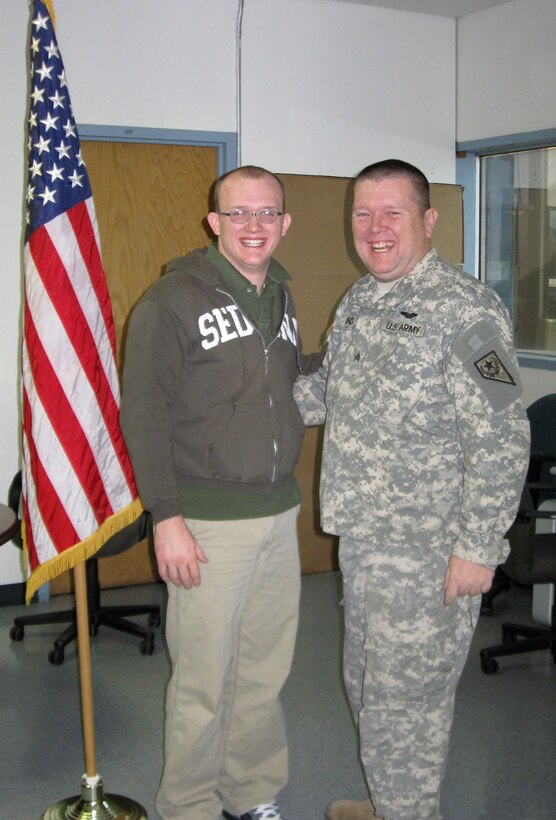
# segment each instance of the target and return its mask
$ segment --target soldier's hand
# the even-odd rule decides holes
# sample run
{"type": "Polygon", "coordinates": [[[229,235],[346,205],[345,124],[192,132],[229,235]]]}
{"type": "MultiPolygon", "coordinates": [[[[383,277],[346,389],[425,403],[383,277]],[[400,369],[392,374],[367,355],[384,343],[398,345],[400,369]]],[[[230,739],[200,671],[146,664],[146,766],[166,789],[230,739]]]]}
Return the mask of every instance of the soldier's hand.
{"type": "Polygon", "coordinates": [[[155,525],[154,546],[160,577],[167,583],[171,582],[178,586],[182,586],[187,589],[200,585],[201,577],[199,562],[207,563],[208,559],[181,516],[174,516],[155,525]]]}
{"type": "Polygon", "coordinates": [[[444,604],[449,607],[457,597],[474,596],[487,592],[491,588],[494,572],[487,567],[452,555],[449,560],[444,581],[444,604]]]}

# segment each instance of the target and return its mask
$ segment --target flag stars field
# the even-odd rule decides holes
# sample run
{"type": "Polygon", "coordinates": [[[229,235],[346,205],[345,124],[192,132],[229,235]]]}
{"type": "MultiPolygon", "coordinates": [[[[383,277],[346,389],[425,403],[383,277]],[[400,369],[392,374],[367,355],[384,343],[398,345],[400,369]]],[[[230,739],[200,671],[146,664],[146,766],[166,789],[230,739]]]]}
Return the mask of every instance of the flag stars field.
{"type": "Polygon", "coordinates": [[[39,12],[32,20],[33,34],[30,40],[31,75],[34,80],[30,101],[28,122],[30,159],[26,194],[28,231],[39,224],[38,217],[43,224],[70,205],[75,204],[90,193],[85,175],[77,172],[78,167],[85,166],[78,145],[77,129],[71,109],[71,103],[67,92],[62,93],[62,88],[67,88],[64,68],[49,18],[39,12]],[[70,192],[80,191],[79,196],[74,198],[70,193],[69,204],[62,192],[63,185],[70,192]]]}

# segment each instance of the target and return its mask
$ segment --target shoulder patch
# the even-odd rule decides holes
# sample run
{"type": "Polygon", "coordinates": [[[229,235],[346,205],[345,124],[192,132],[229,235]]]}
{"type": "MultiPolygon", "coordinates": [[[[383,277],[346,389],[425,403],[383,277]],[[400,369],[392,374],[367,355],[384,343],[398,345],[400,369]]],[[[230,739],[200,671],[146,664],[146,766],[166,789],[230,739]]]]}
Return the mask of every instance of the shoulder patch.
{"type": "Polygon", "coordinates": [[[483,356],[474,363],[479,372],[483,378],[515,385],[515,381],[500,359],[495,350],[493,350],[483,356]]]}
{"type": "Polygon", "coordinates": [[[454,354],[462,362],[464,370],[481,390],[495,411],[503,410],[522,394],[522,388],[516,363],[507,347],[501,339],[499,330],[492,320],[482,319],[467,328],[457,339],[454,346],[454,354]]]}

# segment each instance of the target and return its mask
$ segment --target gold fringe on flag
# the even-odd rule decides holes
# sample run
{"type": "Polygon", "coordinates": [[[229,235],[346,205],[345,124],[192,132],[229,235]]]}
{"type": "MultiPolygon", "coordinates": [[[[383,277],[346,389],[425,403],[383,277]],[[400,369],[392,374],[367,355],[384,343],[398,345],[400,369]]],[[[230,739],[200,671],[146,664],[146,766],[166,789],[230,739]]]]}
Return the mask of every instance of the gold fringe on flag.
{"type": "MultiPolygon", "coordinates": [[[[131,504],[106,519],[92,535],[36,568],[28,579],[26,587],[26,603],[29,604],[34,594],[40,586],[96,554],[109,539],[125,527],[131,524],[139,518],[143,511],[140,499],[136,498],[131,504]]],[[[26,553],[25,529],[22,523],[24,550],[24,556],[26,553]]]]}

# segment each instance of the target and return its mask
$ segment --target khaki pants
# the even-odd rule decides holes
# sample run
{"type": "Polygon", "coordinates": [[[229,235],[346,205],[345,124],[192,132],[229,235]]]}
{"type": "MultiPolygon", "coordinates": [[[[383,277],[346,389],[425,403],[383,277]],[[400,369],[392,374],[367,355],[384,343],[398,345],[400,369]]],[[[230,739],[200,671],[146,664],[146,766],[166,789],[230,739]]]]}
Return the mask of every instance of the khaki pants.
{"type": "Polygon", "coordinates": [[[300,577],[296,527],[298,507],[273,517],[234,521],[186,521],[210,561],[201,565],[201,586],[190,590],[168,585],[167,641],[172,663],[172,674],[167,693],[165,735],[165,765],[156,808],[164,819],[215,820],[221,816],[222,807],[238,815],[261,803],[271,801],[287,781],[287,749],[283,717],[278,695],[290,671],[298,620],[300,577]]]}

